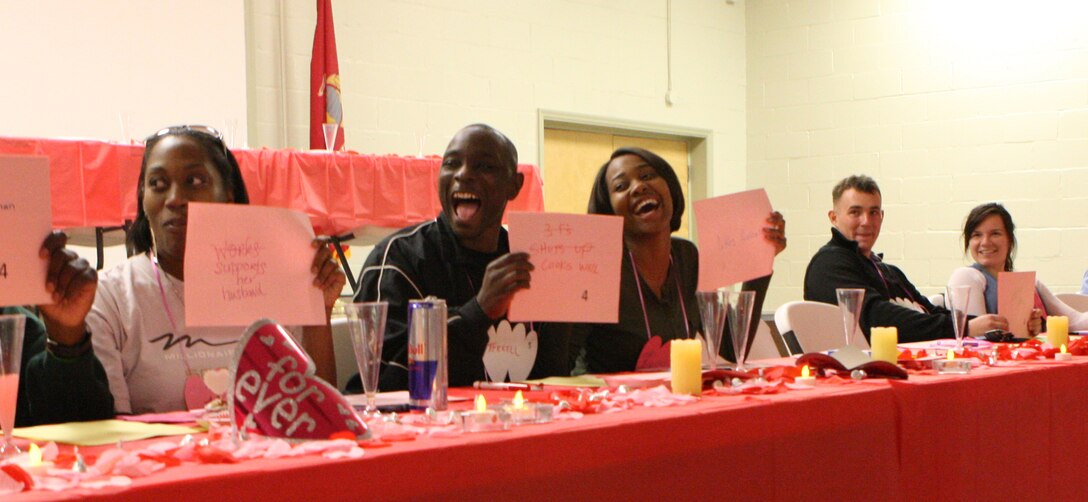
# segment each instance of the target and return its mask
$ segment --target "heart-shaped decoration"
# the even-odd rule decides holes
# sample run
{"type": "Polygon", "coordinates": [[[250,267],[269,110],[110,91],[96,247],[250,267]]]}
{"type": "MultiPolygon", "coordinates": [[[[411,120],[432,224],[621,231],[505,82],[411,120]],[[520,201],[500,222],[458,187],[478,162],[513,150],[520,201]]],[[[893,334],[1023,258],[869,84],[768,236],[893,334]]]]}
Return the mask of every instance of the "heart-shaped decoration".
{"type": "Polygon", "coordinates": [[[671,347],[670,342],[663,342],[659,336],[652,336],[644,346],[639,356],[635,369],[639,371],[652,370],[667,370],[671,364],[671,357],[670,353],[671,347]]]}
{"type": "Polygon", "coordinates": [[[369,439],[370,433],[366,426],[343,396],[333,387],[316,376],[313,362],[288,332],[282,327],[267,319],[262,319],[249,327],[237,346],[231,380],[230,406],[231,420],[243,431],[251,431],[266,436],[301,440],[308,439],[328,439],[332,434],[347,431],[361,439],[369,439]]]}
{"type": "Polygon", "coordinates": [[[521,322],[512,327],[505,318],[497,326],[493,326],[488,329],[489,341],[483,357],[483,361],[490,380],[497,382],[506,382],[508,376],[510,381],[519,381],[527,379],[535,363],[538,347],[538,337],[535,331],[526,332],[526,325],[521,322]]]}
{"type": "Polygon", "coordinates": [[[223,396],[230,387],[231,381],[231,377],[230,370],[226,368],[219,368],[205,371],[202,376],[203,381],[207,388],[217,396],[223,396]]]}

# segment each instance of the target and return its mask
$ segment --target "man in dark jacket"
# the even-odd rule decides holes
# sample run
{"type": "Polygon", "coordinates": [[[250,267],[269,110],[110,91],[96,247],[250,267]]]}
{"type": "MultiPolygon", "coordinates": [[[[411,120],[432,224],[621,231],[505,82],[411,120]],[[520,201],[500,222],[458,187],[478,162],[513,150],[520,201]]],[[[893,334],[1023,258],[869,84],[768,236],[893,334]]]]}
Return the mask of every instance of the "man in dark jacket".
{"type": "Polygon", "coordinates": [[[500,226],[507,202],[518,196],[524,178],[517,170],[517,150],[507,136],[485,124],[474,124],[459,131],[451,141],[443,157],[437,186],[443,212],[436,219],[400,230],[378,244],[366,259],[355,301],[388,301],[389,306],[379,387],[383,391],[407,389],[408,382],[407,361],[408,342],[407,321],[409,301],[433,295],[447,302],[448,372],[450,386],[467,386],[478,380],[512,380],[569,374],[569,325],[549,323],[510,323],[505,317],[514,293],[529,286],[531,264],[527,253],[510,253],[507,232],[500,226]]]}
{"type": "MultiPolygon", "coordinates": [[[[831,240],[814,255],[806,271],[804,286],[804,299],[837,305],[836,288],[861,288],[866,290],[859,325],[868,340],[870,327],[897,327],[900,343],[955,337],[950,312],[942,306],[935,306],[916,289],[901,270],[882,261],[882,255],[872,251],[879,236],[884,215],[880,190],[873,178],[863,175],[855,175],[842,180],[832,189],[833,209],[827,214],[833,226],[831,240]]],[[[978,335],[993,329],[1007,329],[1007,323],[1002,316],[986,315],[970,319],[968,333],[978,335]]]]}

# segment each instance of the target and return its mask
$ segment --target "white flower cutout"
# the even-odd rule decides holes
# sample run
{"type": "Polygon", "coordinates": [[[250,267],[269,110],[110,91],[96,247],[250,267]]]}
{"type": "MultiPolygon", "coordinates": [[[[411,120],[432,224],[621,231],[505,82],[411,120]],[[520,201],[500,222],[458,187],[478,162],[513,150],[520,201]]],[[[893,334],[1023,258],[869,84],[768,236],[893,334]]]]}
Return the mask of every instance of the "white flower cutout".
{"type": "Polygon", "coordinates": [[[534,365],[538,349],[538,337],[535,331],[526,332],[525,324],[519,323],[512,327],[506,319],[488,329],[489,341],[483,357],[484,365],[490,379],[497,382],[512,381],[518,381],[527,379],[534,365]]]}

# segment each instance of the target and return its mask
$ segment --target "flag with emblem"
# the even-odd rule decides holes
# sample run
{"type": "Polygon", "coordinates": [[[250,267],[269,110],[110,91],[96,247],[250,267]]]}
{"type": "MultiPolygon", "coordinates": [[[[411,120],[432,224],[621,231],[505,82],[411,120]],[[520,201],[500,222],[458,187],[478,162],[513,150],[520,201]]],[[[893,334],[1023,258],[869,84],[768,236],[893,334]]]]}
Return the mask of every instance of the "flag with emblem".
{"type": "Polygon", "coordinates": [[[342,122],[343,114],[340,91],[340,81],[331,0],[317,0],[317,18],[311,64],[311,100],[310,149],[321,149],[326,148],[323,124],[338,124],[334,150],[340,150],[344,143],[345,134],[342,122]]]}

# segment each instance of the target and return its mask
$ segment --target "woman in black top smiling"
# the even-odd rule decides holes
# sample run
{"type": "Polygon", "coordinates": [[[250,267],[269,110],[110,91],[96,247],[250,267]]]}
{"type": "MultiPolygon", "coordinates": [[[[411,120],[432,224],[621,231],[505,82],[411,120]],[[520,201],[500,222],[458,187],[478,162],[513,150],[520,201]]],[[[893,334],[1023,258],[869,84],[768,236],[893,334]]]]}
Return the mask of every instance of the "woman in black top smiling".
{"type": "MultiPolygon", "coordinates": [[[[695,293],[698,280],[698,251],[692,242],[671,235],[680,225],[685,205],[680,183],[672,167],[658,155],[640,148],[618,148],[600,169],[594,182],[588,208],[590,214],[620,215],[624,218],[624,248],[621,272],[619,322],[615,324],[584,324],[576,328],[573,341],[574,373],[609,373],[656,367],[655,361],[668,361],[668,342],[673,339],[694,337],[702,328],[695,293]]],[[[779,212],[772,212],[764,229],[764,237],[774,243],[777,253],[785,249],[784,220],[779,212]]],[[[743,289],[757,291],[754,312],[760,312],[770,280],[770,275],[744,283],[743,289]]],[[[723,343],[720,354],[734,361],[731,344],[723,343]]],[[[759,326],[752,322],[751,333],[759,326]]]]}

